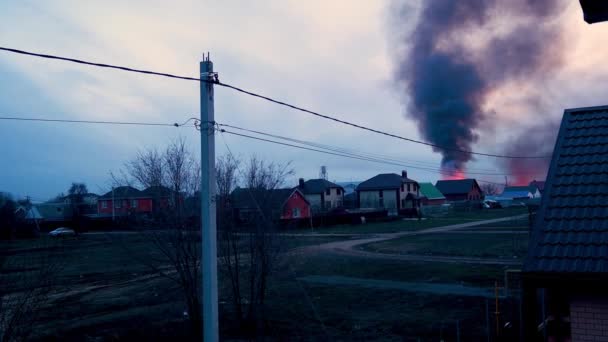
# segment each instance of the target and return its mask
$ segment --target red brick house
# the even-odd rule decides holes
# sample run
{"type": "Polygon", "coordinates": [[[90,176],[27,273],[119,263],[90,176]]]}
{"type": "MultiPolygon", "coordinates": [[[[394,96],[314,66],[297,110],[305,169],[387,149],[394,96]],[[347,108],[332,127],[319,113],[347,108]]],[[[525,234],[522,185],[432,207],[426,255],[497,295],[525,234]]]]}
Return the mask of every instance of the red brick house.
{"type": "Polygon", "coordinates": [[[528,254],[524,264],[522,276],[522,298],[526,341],[608,341],[608,240],[608,106],[565,110],[554,150],[541,203],[531,235],[528,254]]]}
{"type": "Polygon", "coordinates": [[[302,192],[297,188],[265,190],[255,190],[251,189],[237,188],[232,192],[230,201],[236,217],[241,223],[250,223],[258,217],[261,211],[265,215],[269,215],[276,220],[297,220],[310,218],[311,214],[311,205],[302,192]]]}
{"type": "Polygon", "coordinates": [[[131,214],[151,214],[154,210],[168,206],[170,199],[170,189],[163,187],[150,187],[143,191],[130,186],[120,186],[99,197],[97,201],[97,209],[100,217],[115,216],[125,216],[131,214]]]}
{"type": "Polygon", "coordinates": [[[453,202],[458,201],[473,201],[484,200],[483,192],[475,179],[462,179],[460,180],[438,180],[435,186],[445,197],[447,201],[453,202]]]}

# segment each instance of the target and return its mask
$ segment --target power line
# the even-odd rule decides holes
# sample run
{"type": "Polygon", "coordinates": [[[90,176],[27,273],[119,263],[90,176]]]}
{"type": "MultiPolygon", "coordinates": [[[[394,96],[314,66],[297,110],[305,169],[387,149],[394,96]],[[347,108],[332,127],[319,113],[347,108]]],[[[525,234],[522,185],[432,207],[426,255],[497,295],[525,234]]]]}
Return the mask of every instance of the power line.
{"type": "Polygon", "coordinates": [[[3,47],[0,47],[0,50],[13,53],[43,58],[59,60],[98,67],[116,69],[129,72],[160,76],[191,81],[211,83],[227,88],[283,106],[319,117],[346,125],[382,135],[401,140],[424,145],[443,150],[468,154],[499,158],[512,159],[540,159],[549,158],[552,156],[526,156],[504,155],[478,152],[462,149],[456,147],[444,146],[401,136],[347,121],[328,115],[317,112],[294,105],[266,96],[259,94],[225,83],[219,81],[217,77],[213,80],[203,79],[153,71],[132,68],[102,63],[98,63],[77,59],[46,54],[35,53],[27,51],[3,47]]]}
{"type": "Polygon", "coordinates": [[[192,120],[199,121],[195,118],[190,118],[181,124],[177,123],[162,123],[140,122],[109,121],[82,120],[60,119],[31,118],[15,117],[0,117],[0,120],[23,121],[45,122],[68,123],[100,124],[121,125],[128,125],[151,126],[157,126],[180,127],[186,126],[189,127],[195,127],[195,125],[186,125],[192,120]]]}
{"type": "MultiPolygon", "coordinates": [[[[410,168],[434,171],[438,171],[437,167],[433,167],[426,165],[421,166],[408,164],[412,161],[404,161],[381,155],[355,151],[333,146],[316,143],[268,133],[227,124],[218,123],[218,126],[228,127],[248,132],[270,137],[319,148],[335,152],[358,156],[358,157],[369,158],[385,161],[391,164],[410,168]]],[[[515,176],[512,174],[483,172],[467,171],[467,174],[498,176],[515,176]]],[[[450,172],[454,174],[458,172],[457,170],[449,170],[441,169],[442,172],[450,172]]]]}
{"type": "MultiPolygon", "coordinates": [[[[322,150],[319,149],[296,145],[254,136],[228,131],[224,129],[219,129],[220,132],[260,141],[281,145],[314,152],[321,153],[359,160],[379,163],[399,166],[403,166],[403,164],[394,163],[377,159],[364,157],[348,154],[322,150]]],[[[454,176],[454,173],[447,172],[439,170],[428,169],[427,171],[436,173],[448,176],[454,176]]],[[[504,185],[500,183],[484,180],[477,179],[478,183],[479,182],[489,183],[497,185],[504,185]]],[[[416,166],[411,168],[417,168],[416,166]]]]}

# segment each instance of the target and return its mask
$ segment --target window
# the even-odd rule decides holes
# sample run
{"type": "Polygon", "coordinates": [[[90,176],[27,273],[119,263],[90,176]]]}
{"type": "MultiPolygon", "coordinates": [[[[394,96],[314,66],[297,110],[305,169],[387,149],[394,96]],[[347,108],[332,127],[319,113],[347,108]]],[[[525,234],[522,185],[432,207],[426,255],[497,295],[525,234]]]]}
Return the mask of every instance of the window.
{"type": "Polygon", "coordinates": [[[339,200],[337,202],[337,207],[341,207],[342,206],[342,202],[343,201],[339,200]]]}
{"type": "Polygon", "coordinates": [[[379,197],[382,198],[383,198],[383,191],[381,190],[379,190],[379,197]]]}
{"type": "Polygon", "coordinates": [[[108,201],[101,201],[101,205],[103,209],[106,209],[108,206],[108,201]]]}
{"type": "Polygon", "coordinates": [[[114,207],[117,208],[121,208],[121,201],[119,200],[120,201],[116,201],[114,207]]]}
{"type": "Polygon", "coordinates": [[[328,188],[326,190],[326,195],[330,195],[331,194],[331,190],[332,189],[328,188]]]}
{"type": "Polygon", "coordinates": [[[341,191],[338,187],[336,190],[336,194],[339,195],[341,194],[341,191]]]}
{"type": "Polygon", "coordinates": [[[294,218],[299,218],[300,216],[300,208],[295,207],[294,209],[293,207],[292,216],[294,218]]]}
{"type": "Polygon", "coordinates": [[[405,184],[401,183],[401,192],[404,192],[405,190],[405,184]]]}
{"type": "Polygon", "coordinates": [[[409,193],[410,189],[410,183],[407,183],[407,190],[409,193]]]}
{"type": "Polygon", "coordinates": [[[136,200],[131,200],[131,207],[133,208],[137,208],[138,201],[136,200]]]}

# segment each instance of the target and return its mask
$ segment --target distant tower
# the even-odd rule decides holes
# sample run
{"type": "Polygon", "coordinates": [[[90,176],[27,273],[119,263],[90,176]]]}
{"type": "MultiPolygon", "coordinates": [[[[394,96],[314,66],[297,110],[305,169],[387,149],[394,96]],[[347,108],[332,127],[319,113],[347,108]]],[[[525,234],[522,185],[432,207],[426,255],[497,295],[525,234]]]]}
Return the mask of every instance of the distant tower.
{"type": "Polygon", "coordinates": [[[326,166],[321,166],[319,176],[320,180],[321,179],[327,180],[328,176],[327,174],[327,170],[326,166]]]}

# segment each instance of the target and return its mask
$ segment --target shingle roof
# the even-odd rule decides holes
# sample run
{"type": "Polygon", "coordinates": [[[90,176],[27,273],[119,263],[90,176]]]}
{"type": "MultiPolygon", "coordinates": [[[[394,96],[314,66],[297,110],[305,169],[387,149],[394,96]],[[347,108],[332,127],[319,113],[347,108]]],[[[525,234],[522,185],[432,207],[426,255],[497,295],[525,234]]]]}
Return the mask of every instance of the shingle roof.
{"type": "Polygon", "coordinates": [[[298,189],[305,194],[319,194],[325,192],[327,188],[339,188],[343,189],[342,186],[326,180],[324,179],[310,179],[304,183],[304,187],[298,189]]]}
{"type": "Polygon", "coordinates": [[[565,110],[553,155],[544,194],[534,227],[528,255],[524,267],[525,272],[552,273],[591,273],[608,272],[608,106],[565,110]]]}
{"type": "Polygon", "coordinates": [[[417,183],[417,182],[408,178],[404,178],[400,175],[393,173],[386,173],[377,175],[361,183],[357,186],[357,190],[374,190],[395,189],[399,188],[403,182],[410,183],[417,183]]]}
{"type": "Polygon", "coordinates": [[[143,197],[142,191],[130,186],[122,186],[114,188],[114,189],[99,197],[101,199],[110,199],[114,198],[115,199],[132,198],[143,197]]]}
{"type": "Polygon", "coordinates": [[[459,180],[438,180],[435,186],[442,194],[446,195],[465,194],[469,192],[477,183],[475,179],[463,179],[459,180]]]}
{"type": "MultiPolygon", "coordinates": [[[[297,189],[291,188],[267,190],[259,190],[243,188],[236,188],[231,194],[232,207],[241,209],[245,208],[250,209],[256,209],[258,206],[265,207],[269,206],[273,209],[282,209],[281,207],[294,191],[298,191],[297,189]]],[[[307,200],[303,197],[304,200],[307,200]]]]}
{"type": "Polygon", "coordinates": [[[157,196],[162,197],[167,197],[171,195],[171,189],[167,187],[163,186],[151,186],[142,191],[141,194],[142,196],[157,197],[157,196]]]}
{"type": "Polygon", "coordinates": [[[420,189],[420,193],[421,197],[425,197],[430,200],[433,199],[445,199],[445,196],[431,183],[419,183],[420,189]]]}

